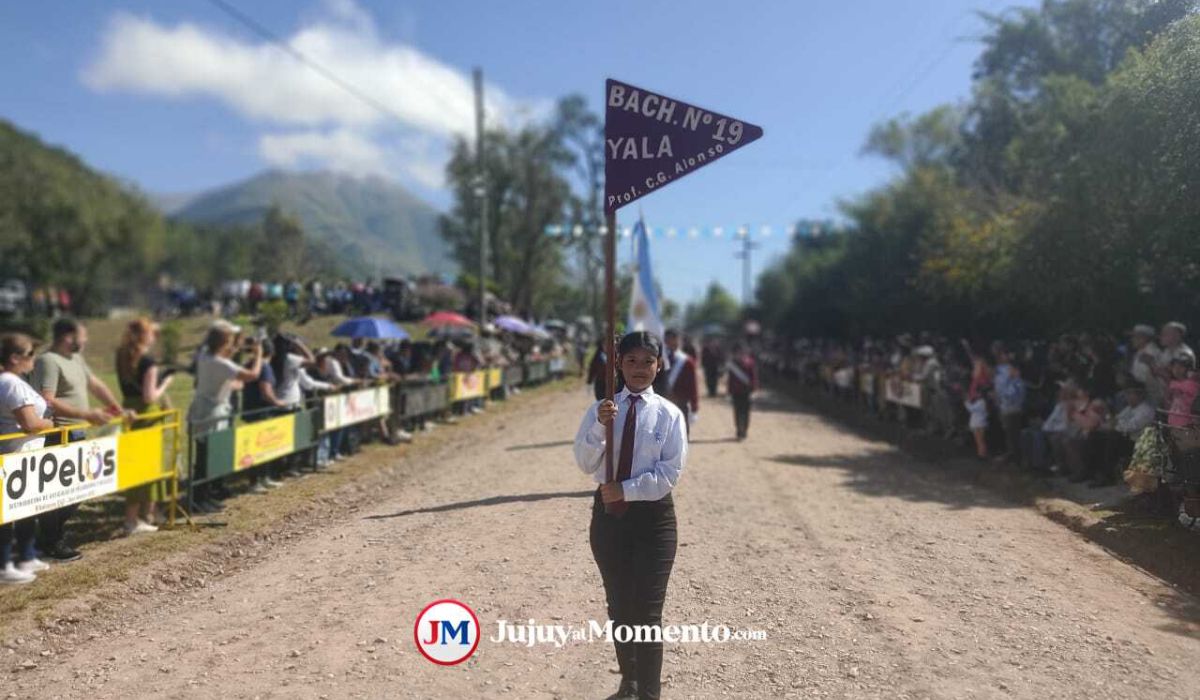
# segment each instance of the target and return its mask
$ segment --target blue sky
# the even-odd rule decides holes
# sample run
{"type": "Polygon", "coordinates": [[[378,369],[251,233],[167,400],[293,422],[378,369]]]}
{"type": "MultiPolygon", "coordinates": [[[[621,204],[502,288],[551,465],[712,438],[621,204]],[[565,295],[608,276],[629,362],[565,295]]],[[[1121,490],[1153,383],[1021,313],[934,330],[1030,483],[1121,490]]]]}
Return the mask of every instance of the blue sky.
{"type": "MultiPolygon", "coordinates": [[[[88,163],[153,192],[194,192],[247,177],[267,167],[304,168],[327,167],[393,177],[443,209],[449,202],[439,183],[447,141],[470,127],[470,69],[482,65],[488,85],[489,116],[512,123],[541,116],[559,95],[581,92],[600,108],[605,77],[613,77],[759,124],[767,131],[762,140],[639,202],[651,227],[774,226],[755,258],[756,271],[789,245],[779,229],[801,218],[835,217],[837,201],[884,183],[891,174],[887,164],[858,154],[870,125],[888,116],[966,98],[982,25],[974,12],[1003,10],[1032,0],[863,0],[848,3],[781,1],[609,2],[605,3],[321,0],[228,0],[381,104],[386,112],[365,105],[237,23],[207,0],[129,1],[0,4],[0,76],[6,89],[0,116],[78,154],[88,163]]],[[[742,270],[729,236],[653,240],[656,273],[667,296],[683,303],[696,299],[713,279],[740,295],[742,270]]],[[[637,208],[629,208],[620,221],[630,225],[637,208]]]]}

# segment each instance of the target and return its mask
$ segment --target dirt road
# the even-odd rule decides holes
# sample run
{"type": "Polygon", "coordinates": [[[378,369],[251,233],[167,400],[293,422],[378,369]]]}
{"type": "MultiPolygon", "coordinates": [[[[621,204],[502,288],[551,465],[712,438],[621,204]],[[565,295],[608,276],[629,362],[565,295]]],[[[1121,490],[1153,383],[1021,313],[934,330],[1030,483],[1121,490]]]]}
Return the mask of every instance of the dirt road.
{"type": "MultiPolygon", "coordinates": [[[[1196,603],[1033,512],[978,488],[930,474],[887,445],[862,439],[769,393],[759,403],[746,444],[732,443],[732,414],[725,400],[707,402],[676,496],[680,543],[664,616],[667,623],[715,623],[767,632],[767,640],[668,645],[664,667],[665,697],[1036,698],[1200,698],[1200,633],[1189,611],[1196,603]]],[[[31,656],[23,647],[0,657],[9,697],[436,698],[604,698],[618,684],[611,647],[602,641],[528,647],[490,641],[500,620],[579,626],[604,618],[602,587],[586,541],[592,486],[573,464],[569,446],[588,398],[580,391],[553,391],[527,398],[526,410],[472,419],[436,454],[405,460],[369,508],[343,513],[203,588],[152,593],[133,599],[117,620],[99,621],[73,645],[32,659],[38,668],[13,671],[31,656]],[[412,640],[414,618],[427,603],[446,596],[463,600],[478,612],[485,637],[473,658],[457,667],[438,667],[422,658],[412,640]]]]}

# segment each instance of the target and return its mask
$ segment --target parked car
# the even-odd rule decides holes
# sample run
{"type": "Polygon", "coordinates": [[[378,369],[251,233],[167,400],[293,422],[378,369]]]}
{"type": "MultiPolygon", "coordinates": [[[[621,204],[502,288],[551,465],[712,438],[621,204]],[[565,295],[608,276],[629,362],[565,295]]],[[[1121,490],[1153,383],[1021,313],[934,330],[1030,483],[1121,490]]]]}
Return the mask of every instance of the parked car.
{"type": "Polygon", "coordinates": [[[0,316],[9,317],[20,317],[27,311],[29,300],[27,288],[21,280],[10,279],[0,283],[0,316]]]}

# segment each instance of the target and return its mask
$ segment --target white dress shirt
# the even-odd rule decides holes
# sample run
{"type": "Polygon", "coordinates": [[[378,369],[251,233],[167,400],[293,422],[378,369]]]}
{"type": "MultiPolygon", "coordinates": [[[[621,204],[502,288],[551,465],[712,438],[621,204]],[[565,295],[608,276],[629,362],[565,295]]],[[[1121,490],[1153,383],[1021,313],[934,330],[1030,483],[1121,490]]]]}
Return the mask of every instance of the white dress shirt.
{"type": "Polygon", "coordinates": [[[1143,401],[1135,407],[1126,407],[1118,413],[1115,424],[1116,430],[1135,440],[1140,436],[1142,430],[1155,421],[1155,409],[1147,401],[1143,401]]]}
{"type": "MultiPolygon", "coordinates": [[[[688,449],[683,415],[679,408],[648,387],[638,395],[642,397],[637,406],[634,451],[630,478],[621,482],[625,501],[654,501],[662,499],[675,487],[685,463],[688,449]]],[[[605,466],[606,428],[596,419],[599,402],[595,402],[585,414],[575,440],[574,453],[577,464],[584,473],[590,474],[597,483],[602,484],[608,481],[605,466]]],[[[628,411],[630,390],[626,387],[614,397],[618,410],[613,424],[615,441],[614,470],[618,469],[625,422],[628,411]]]]}

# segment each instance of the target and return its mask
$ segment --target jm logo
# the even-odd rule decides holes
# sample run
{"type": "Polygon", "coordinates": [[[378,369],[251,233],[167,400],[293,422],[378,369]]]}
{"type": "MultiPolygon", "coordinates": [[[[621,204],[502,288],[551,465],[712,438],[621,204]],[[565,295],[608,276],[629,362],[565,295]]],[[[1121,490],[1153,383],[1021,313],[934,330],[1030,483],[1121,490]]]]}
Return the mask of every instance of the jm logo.
{"type": "Polygon", "coordinates": [[[457,639],[460,645],[469,644],[469,620],[462,620],[457,623],[447,620],[426,620],[430,628],[430,635],[424,644],[451,644],[453,639],[457,639]],[[439,641],[439,629],[441,634],[439,641]]]}
{"type": "Polygon", "coordinates": [[[426,659],[436,664],[447,666],[459,664],[468,659],[478,647],[481,628],[477,616],[468,606],[454,599],[442,599],[431,603],[423,609],[416,619],[413,629],[413,637],[418,649],[426,659]]]}

